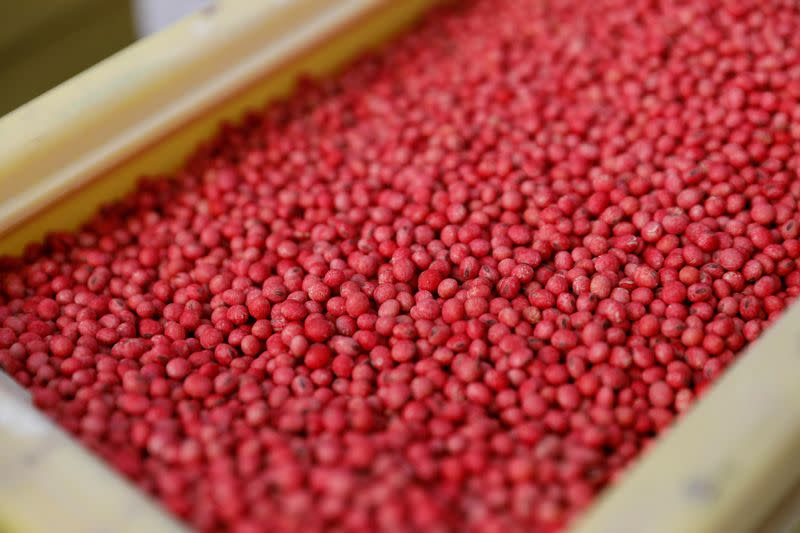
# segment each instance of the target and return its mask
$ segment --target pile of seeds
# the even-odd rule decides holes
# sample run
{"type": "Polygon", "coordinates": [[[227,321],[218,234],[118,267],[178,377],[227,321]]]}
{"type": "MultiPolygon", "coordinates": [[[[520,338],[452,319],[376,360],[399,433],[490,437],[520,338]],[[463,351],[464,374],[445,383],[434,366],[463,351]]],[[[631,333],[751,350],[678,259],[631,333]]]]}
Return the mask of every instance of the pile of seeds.
{"type": "Polygon", "coordinates": [[[33,394],[35,404],[174,513],[203,531],[548,531],[568,524],[777,317],[800,290],[800,180],[800,4],[795,0],[469,0],[433,13],[420,28],[330,81],[303,85],[291,100],[252,114],[200,149],[174,180],[145,181],[127,198],[105,208],[80,232],[52,235],[20,258],[0,261],[0,366],[33,394]]]}

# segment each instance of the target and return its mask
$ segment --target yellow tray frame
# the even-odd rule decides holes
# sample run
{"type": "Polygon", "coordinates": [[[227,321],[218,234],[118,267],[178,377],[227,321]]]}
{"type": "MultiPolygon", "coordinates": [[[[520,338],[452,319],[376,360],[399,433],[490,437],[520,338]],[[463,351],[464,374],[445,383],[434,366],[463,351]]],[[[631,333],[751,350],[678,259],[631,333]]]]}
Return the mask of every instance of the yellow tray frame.
{"type": "MultiPolygon", "coordinates": [[[[199,142],[211,136],[221,121],[238,119],[245,111],[290,93],[298,74],[328,75],[365,49],[376,46],[407,25],[438,0],[219,0],[214,6],[136,44],[0,119],[0,253],[17,253],[49,231],[75,229],[103,203],[126,194],[140,175],[164,175],[176,170],[199,142]]],[[[793,494],[800,495],[800,393],[800,309],[796,304],[726,372],[716,385],[627,472],[616,486],[609,487],[573,530],[586,533],[717,532],[780,530],[798,518],[793,494]]],[[[85,531],[180,531],[181,527],[39,414],[15,385],[0,381],[0,531],[19,532],[85,531]]]]}

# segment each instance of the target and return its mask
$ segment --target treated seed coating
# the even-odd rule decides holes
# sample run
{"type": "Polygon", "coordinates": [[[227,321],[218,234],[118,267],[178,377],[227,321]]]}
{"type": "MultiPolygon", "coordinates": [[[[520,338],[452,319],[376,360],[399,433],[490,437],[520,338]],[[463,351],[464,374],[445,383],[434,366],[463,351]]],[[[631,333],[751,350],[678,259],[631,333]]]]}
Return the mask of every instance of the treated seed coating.
{"type": "Polygon", "coordinates": [[[469,0],[434,13],[419,29],[328,82],[302,85],[293,99],[252,114],[202,147],[173,180],[148,181],[75,233],[52,235],[17,259],[0,259],[0,367],[31,391],[35,404],[175,514],[202,531],[550,531],[565,526],[716,378],[748,342],[754,341],[800,291],[800,180],[800,6],[793,0],[595,0],[469,0]]]}

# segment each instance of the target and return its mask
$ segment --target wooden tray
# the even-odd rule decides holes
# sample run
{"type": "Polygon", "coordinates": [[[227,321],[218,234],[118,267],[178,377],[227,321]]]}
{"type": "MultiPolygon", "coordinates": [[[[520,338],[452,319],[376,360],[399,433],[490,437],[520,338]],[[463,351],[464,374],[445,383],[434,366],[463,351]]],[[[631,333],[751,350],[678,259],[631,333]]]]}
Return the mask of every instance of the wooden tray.
{"type": "MultiPolygon", "coordinates": [[[[17,253],[52,229],[76,229],[101,203],[126,194],[140,175],[157,175],[176,170],[199,141],[210,136],[221,120],[235,120],[247,109],[288,94],[298,73],[329,74],[359,53],[382,42],[414,20],[436,0],[262,0],[225,0],[127,49],[0,120],[0,253],[17,253]]],[[[800,440],[800,307],[795,306],[727,371],[711,391],[626,473],[619,484],[608,488],[574,530],[582,532],[733,532],[766,528],[779,529],[797,521],[791,496],[800,477],[800,440]]],[[[23,396],[16,396],[6,383],[0,390],[0,530],[26,532],[79,531],[168,531],[179,527],[147,500],[46,421],[23,396]]]]}

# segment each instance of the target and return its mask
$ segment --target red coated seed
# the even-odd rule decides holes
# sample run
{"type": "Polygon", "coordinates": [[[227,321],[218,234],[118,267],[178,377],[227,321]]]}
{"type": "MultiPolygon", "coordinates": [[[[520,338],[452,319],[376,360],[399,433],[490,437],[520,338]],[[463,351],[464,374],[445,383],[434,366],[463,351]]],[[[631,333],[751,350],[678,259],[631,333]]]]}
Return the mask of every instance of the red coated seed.
{"type": "Polygon", "coordinates": [[[436,11],[417,31],[330,81],[301,84],[296,96],[225,127],[173,180],[148,181],[76,232],[53,235],[18,258],[0,258],[0,366],[31,391],[34,402],[116,468],[157,496],[168,509],[202,531],[397,530],[549,531],[565,527],[766,328],[800,292],[797,127],[799,36],[783,29],[800,22],[800,10],[793,2],[662,3],[608,0],[547,6],[533,0],[470,0],[436,11]]]}
{"type": "Polygon", "coordinates": [[[209,378],[198,373],[188,375],[183,383],[183,390],[190,396],[196,398],[204,398],[212,391],[212,382],[209,378]]]}

